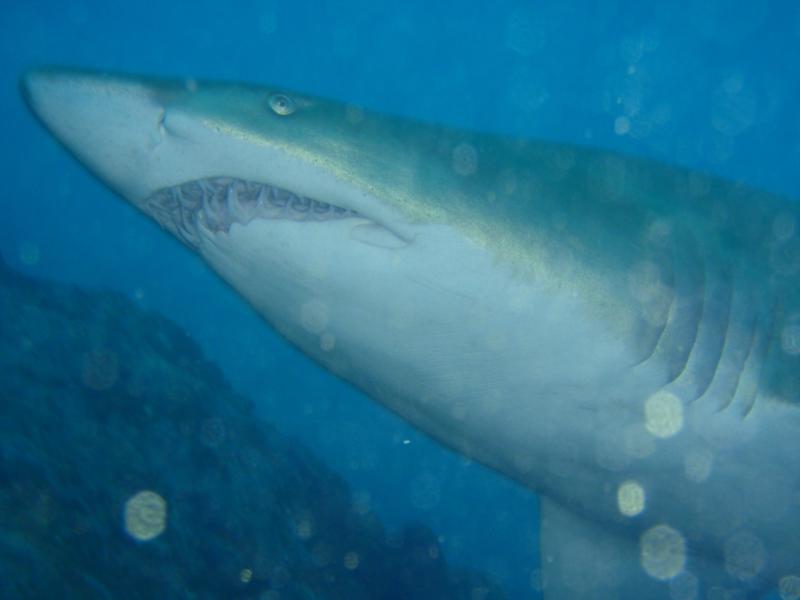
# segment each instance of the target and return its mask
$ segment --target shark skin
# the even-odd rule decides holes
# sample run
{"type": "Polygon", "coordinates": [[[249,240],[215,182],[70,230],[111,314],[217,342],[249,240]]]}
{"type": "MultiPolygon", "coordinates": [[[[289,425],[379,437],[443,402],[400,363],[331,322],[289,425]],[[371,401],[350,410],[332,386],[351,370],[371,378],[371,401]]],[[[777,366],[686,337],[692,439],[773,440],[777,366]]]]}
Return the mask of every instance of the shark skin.
{"type": "Polygon", "coordinates": [[[196,251],[278,331],[309,356],[443,444],[510,477],[542,496],[542,590],[546,600],[597,597],[623,599],[757,598],[776,587],[787,597],[800,598],[800,324],[798,208],[788,200],[701,173],[594,149],[463,131],[376,114],[361,108],[281,89],[242,84],[160,79],[52,68],[29,71],[22,79],[23,96],[44,125],[94,174],[196,251]]]}

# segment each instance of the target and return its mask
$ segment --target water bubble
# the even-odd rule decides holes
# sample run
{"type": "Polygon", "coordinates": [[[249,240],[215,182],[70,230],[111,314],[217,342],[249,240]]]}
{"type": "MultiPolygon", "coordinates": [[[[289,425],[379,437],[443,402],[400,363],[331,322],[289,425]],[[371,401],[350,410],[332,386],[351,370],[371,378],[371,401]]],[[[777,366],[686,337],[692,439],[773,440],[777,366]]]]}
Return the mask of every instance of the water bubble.
{"type": "Polygon", "coordinates": [[[614,124],[614,132],[618,135],[624,135],[630,132],[631,126],[631,122],[629,118],[625,116],[620,116],[615,119],[614,124]]]}
{"type": "Polygon", "coordinates": [[[652,435],[650,435],[640,423],[627,428],[624,435],[624,442],[625,450],[630,458],[645,458],[650,455],[655,451],[655,441],[652,435]]]}
{"type": "Polygon", "coordinates": [[[452,154],[452,161],[453,169],[459,174],[463,176],[472,175],[477,169],[478,157],[476,148],[471,144],[464,142],[455,147],[452,154]]]}
{"type": "Polygon", "coordinates": [[[124,512],[124,523],[126,531],[134,538],[141,541],[149,541],[159,536],[165,530],[167,515],[167,503],[160,495],[153,491],[145,490],[137,493],[126,502],[124,512]]]}
{"type": "Polygon", "coordinates": [[[707,450],[693,450],[688,453],[684,460],[684,468],[685,474],[688,479],[697,483],[701,483],[707,480],[710,475],[713,465],[713,454],[707,450]]]}
{"type": "Polygon", "coordinates": [[[774,236],[781,242],[786,242],[795,235],[796,229],[796,221],[794,215],[787,213],[781,213],[774,218],[772,227],[774,236]]]}
{"type": "Polygon", "coordinates": [[[772,246],[770,250],[770,263],[772,267],[777,273],[785,275],[796,275],[800,270],[800,240],[796,237],[790,237],[784,241],[780,241],[772,246]]]}
{"type": "Polygon", "coordinates": [[[23,264],[30,267],[36,265],[40,260],[40,249],[38,245],[32,242],[24,242],[20,245],[19,252],[19,258],[23,264]]]}
{"type": "Polygon", "coordinates": [[[348,570],[355,570],[358,566],[360,561],[359,556],[356,552],[350,552],[346,553],[344,557],[343,562],[344,567],[348,570]]]}
{"type": "Polygon", "coordinates": [[[212,417],[204,420],[201,426],[201,430],[200,435],[202,443],[208,447],[213,448],[217,448],[222,445],[226,437],[226,429],[222,420],[216,417],[212,417]]]}
{"type": "Polygon", "coordinates": [[[713,96],[712,115],[712,125],[719,132],[726,136],[735,136],[740,134],[750,127],[755,121],[757,106],[756,95],[746,88],[738,76],[732,76],[725,80],[713,96]]]}
{"type": "Polygon", "coordinates": [[[659,391],[649,397],[645,403],[645,427],[653,436],[661,438],[668,438],[679,432],[683,426],[683,406],[679,398],[670,392],[659,391]]]}
{"type": "Polygon", "coordinates": [[[324,302],[315,299],[304,303],[301,307],[301,323],[304,329],[310,333],[320,335],[324,332],[328,325],[329,319],[329,308],[324,302]]]}
{"type": "Polygon", "coordinates": [[[95,391],[105,391],[114,386],[118,379],[119,373],[119,360],[117,354],[113,351],[102,349],[96,349],[86,353],[83,357],[83,362],[81,376],[85,386],[95,391]]]}
{"type": "Polygon", "coordinates": [[[327,332],[322,334],[320,338],[320,347],[323,351],[328,352],[332,351],[335,346],[335,335],[329,332],[327,332]]]}
{"type": "Polygon", "coordinates": [[[788,575],[781,578],[779,584],[779,589],[781,600],[800,600],[800,577],[793,575],[788,575]]]}
{"type": "Polygon", "coordinates": [[[618,507],[622,515],[630,517],[636,516],[642,513],[645,507],[645,492],[641,485],[634,481],[627,481],[619,486],[617,493],[618,507]]]}
{"type": "Polygon", "coordinates": [[[307,513],[303,513],[295,522],[295,531],[298,537],[302,540],[308,540],[314,535],[314,525],[311,516],[307,513]]]}
{"type": "Polygon", "coordinates": [[[640,542],[640,558],[641,564],[646,573],[657,580],[667,580],[673,578],[683,570],[686,560],[686,550],[684,537],[677,531],[666,525],[657,525],[647,530],[642,536],[640,542]]]}
{"type": "Polygon", "coordinates": [[[371,495],[368,491],[356,491],[353,495],[352,504],[352,508],[355,513],[363,515],[367,514],[371,509],[371,495]]]}
{"type": "Polygon", "coordinates": [[[783,328],[781,332],[781,349],[787,354],[792,355],[796,355],[800,354],[800,316],[794,315],[789,318],[787,323],[783,328]]]}
{"type": "Polygon", "coordinates": [[[642,303],[650,302],[664,296],[665,287],[662,281],[662,275],[661,270],[657,264],[651,261],[641,261],[631,269],[628,275],[628,288],[632,296],[642,303]]]}
{"type": "Polygon", "coordinates": [[[733,535],[726,542],[724,548],[725,568],[731,575],[743,581],[749,581],[756,577],[764,568],[766,561],[766,551],[761,541],[754,534],[744,531],[733,535]]]}

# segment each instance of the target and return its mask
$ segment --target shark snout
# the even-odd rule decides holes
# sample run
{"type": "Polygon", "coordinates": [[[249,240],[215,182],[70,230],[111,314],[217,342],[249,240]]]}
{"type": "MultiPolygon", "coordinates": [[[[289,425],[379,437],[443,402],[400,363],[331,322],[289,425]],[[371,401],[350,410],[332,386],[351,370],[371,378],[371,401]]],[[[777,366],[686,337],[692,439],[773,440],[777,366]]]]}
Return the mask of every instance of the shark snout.
{"type": "Polygon", "coordinates": [[[154,150],[163,139],[164,98],[158,96],[159,88],[143,80],[68,69],[42,68],[29,70],[21,77],[20,84],[23,97],[44,126],[66,147],[106,183],[130,199],[141,195],[142,173],[146,173],[154,159],[154,150]]]}

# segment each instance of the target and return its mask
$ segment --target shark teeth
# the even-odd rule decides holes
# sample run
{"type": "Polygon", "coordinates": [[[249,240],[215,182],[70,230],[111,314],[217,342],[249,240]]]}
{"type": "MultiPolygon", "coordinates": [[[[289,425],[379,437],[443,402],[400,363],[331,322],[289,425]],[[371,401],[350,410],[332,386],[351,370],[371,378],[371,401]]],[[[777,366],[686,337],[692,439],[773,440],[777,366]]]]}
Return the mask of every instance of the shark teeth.
{"type": "Polygon", "coordinates": [[[266,184],[225,177],[216,177],[191,181],[159,190],[145,200],[144,209],[164,227],[192,247],[198,247],[199,239],[197,228],[199,224],[214,232],[228,231],[235,222],[244,225],[256,219],[281,219],[299,221],[323,221],[359,217],[355,211],[294,194],[287,190],[266,184]]]}

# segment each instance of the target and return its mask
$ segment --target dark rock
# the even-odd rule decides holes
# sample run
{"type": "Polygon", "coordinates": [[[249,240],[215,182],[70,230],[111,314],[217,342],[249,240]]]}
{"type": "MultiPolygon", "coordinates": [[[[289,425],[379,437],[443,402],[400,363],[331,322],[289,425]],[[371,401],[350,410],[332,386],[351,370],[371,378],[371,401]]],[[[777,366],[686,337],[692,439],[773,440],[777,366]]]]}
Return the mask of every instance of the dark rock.
{"type": "Polygon", "coordinates": [[[11,270],[0,261],[0,596],[19,598],[249,598],[262,600],[339,599],[377,599],[495,600],[504,596],[482,576],[449,568],[433,533],[422,525],[410,525],[398,535],[388,536],[378,519],[354,502],[347,485],[304,448],[288,440],[255,416],[251,403],[232,391],[221,374],[177,326],[156,314],[144,312],[121,295],[35,281],[11,270]]]}

